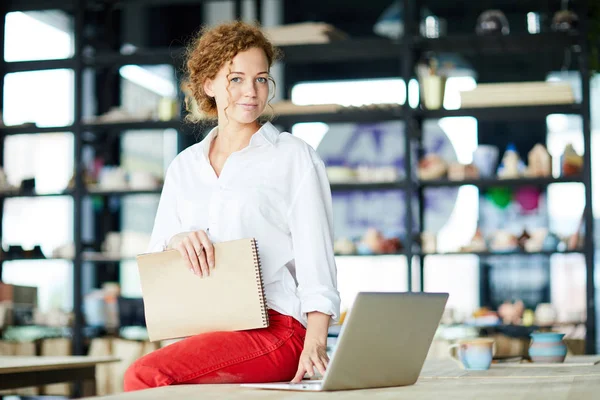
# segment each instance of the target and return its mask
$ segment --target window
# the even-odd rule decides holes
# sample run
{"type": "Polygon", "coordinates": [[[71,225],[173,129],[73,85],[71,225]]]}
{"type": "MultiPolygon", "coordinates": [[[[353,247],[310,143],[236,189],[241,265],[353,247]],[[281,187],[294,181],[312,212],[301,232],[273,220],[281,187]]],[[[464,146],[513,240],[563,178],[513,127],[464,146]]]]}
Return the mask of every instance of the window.
{"type": "MultiPolygon", "coordinates": [[[[40,126],[64,126],[73,123],[73,72],[69,70],[49,70],[9,74],[5,78],[3,119],[5,124],[10,125],[32,122],[40,126]]],[[[65,188],[73,172],[73,136],[69,133],[56,133],[52,134],[24,135],[4,137],[5,171],[10,182],[18,186],[22,179],[34,178],[37,192],[56,192],[65,188]]],[[[56,247],[72,241],[73,215],[73,200],[67,197],[49,198],[15,198],[5,200],[3,214],[3,246],[21,245],[25,250],[39,244],[47,258],[56,247]]],[[[33,13],[9,13],[6,18],[5,45],[5,60],[10,61],[33,60],[51,58],[63,58],[72,55],[73,43],[69,20],[65,15],[58,12],[39,12],[33,13]]],[[[3,282],[38,287],[38,305],[43,312],[51,308],[72,309],[72,263],[68,261],[11,261],[3,264],[3,282]]]]}

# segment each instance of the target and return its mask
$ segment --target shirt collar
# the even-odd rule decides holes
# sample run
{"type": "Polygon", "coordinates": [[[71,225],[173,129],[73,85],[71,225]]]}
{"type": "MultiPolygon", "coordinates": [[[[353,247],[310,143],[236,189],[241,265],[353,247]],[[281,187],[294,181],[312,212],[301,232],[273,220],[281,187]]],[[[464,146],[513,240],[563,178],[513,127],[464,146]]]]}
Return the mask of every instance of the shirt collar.
{"type": "MultiPolygon", "coordinates": [[[[270,122],[266,122],[252,137],[250,141],[249,146],[250,147],[261,142],[265,142],[270,145],[275,146],[278,139],[280,133],[270,122]]],[[[213,128],[207,135],[200,143],[201,150],[207,160],[211,142],[217,134],[218,127],[213,128]]]]}

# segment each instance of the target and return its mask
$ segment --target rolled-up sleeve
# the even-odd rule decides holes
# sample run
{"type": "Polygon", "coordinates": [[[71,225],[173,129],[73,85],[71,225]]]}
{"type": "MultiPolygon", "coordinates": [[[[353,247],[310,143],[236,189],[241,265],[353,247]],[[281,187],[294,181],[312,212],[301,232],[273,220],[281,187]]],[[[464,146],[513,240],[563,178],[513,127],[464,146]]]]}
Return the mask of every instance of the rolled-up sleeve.
{"type": "Polygon", "coordinates": [[[333,323],[338,321],[340,313],[340,297],[337,288],[337,272],[333,248],[333,224],[331,191],[323,162],[319,160],[312,163],[312,168],[304,172],[290,206],[288,218],[292,240],[302,317],[306,318],[307,313],[316,311],[333,316],[333,323]]]}
{"type": "Polygon", "coordinates": [[[181,223],[177,211],[177,179],[174,172],[174,167],[172,164],[167,171],[164,184],[159,202],[149,245],[147,252],[158,252],[166,249],[170,240],[173,236],[181,231],[181,223]]]}

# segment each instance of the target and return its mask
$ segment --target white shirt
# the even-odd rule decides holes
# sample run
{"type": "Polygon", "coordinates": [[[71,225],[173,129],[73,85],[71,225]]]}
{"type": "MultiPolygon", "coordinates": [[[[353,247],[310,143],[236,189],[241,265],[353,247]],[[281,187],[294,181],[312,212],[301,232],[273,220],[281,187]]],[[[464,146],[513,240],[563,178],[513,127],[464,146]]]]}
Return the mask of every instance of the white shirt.
{"type": "Polygon", "coordinates": [[[212,129],[205,139],[181,152],[172,162],[167,170],[149,247],[150,252],[164,250],[174,234],[205,229],[213,242],[253,237],[257,240],[268,307],[283,314],[291,316],[306,326],[308,312],[317,311],[331,315],[336,322],[340,313],[340,299],[337,287],[337,273],[333,249],[332,199],[324,163],[308,144],[286,132],[280,133],[271,123],[266,123],[252,137],[247,147],[230,155],[218,178],[209,161],[210,142],[216,137],[217,128],[212,129]]]}

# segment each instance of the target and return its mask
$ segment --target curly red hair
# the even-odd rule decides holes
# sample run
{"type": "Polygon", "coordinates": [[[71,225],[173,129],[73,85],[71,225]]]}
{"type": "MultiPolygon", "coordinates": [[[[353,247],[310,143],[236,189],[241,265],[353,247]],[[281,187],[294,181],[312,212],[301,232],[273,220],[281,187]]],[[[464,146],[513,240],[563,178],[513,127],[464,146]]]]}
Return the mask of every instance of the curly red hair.
{"type": "Polygon", "coordinates": [[[254,48],[259,48],[263,50],[267,58],[269,69],[279,57],[279,52],[265,36],[259,27],[239,21],[224,23],[212,28],[204,27],[188,47],[186,57],[186,74],[189,80],[189,88],[200,109],[207,117],[216,118],[217,114],[217,106],[214,98],[207,95],[204,89],[204,82],[208,79],[214,79],[219,71],[226,63],[231,61],[238,53],[254,48]]]}

